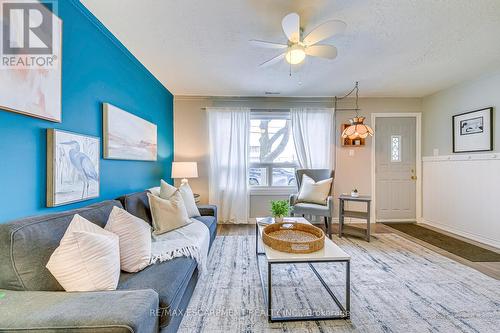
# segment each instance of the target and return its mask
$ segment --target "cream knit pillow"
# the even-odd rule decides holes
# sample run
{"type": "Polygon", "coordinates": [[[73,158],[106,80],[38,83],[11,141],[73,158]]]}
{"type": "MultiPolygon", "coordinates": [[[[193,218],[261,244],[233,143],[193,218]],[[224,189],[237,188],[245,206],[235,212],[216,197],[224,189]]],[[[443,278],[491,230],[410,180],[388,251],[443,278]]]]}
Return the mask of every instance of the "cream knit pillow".
{"type": "MultiPolygon", "coordinates": [[[[183,183],[178,189],[175,187],[169,184],[163,180],[161,180],[160,193],[160,197],[164,199],[168,199],[170,197],[178,190],[181,195],[189,218],[202,216],[201,215],[196,205],[193,193],[188,183],[183,183]]],[[[154,194],[156,192],[151,192],[154,194]]]]}
{"type": "Polygon", "coordinates": [[[51,256],[46,266],[47,268],[66,291],[86,291],[115,290],[117,286],[120,274],[120,264],[119,241],[118,236],[102,228],[76,214],[68,227],[59,245],[51,256]]]}
{"type": "Polygon", "coordinates": [[[137,272],[149,265],[151,254],[151,228],[149,224],[137,217],[118,207],[113,207],[107,222],[105,229],[119,236],[120,262],[121,270],[128,272],[137,272]]]}
{"type": "Polygon", "coordinates": [[[334,178],[330,178],[316,182],[310,177],[305,174],[303,174],[301,186],[298,194],[297,201],[300,202],[311,203],[323,205],[326,205],[327,198],[330,194],[331,184],[334,178]]]}
{"type": "Polygon", "coordinates": [[[188,215],[180,192],[177,190],[167,199],[160,198],[150,193],[147,193],[151,211],[153,228],[153,232],[156,236],[178,228],[182,227],[191,223],[188,215]]]}
{"type": "Polygon", "coordinates": [[[184,201],[185,206],[187,211],[190,218],[195,217],[197,217],[202,216],[201,215],[196,204],[194,197],[194,195],[190,186],[188,183],[183,183],[179,188],[179,190],[184,201]]]}

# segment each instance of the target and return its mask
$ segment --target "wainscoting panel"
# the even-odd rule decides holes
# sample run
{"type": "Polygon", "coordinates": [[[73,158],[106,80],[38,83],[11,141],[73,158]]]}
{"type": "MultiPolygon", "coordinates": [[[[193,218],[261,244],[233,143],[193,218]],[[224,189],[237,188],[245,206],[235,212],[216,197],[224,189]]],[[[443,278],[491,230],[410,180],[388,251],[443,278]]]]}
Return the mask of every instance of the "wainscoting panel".
{"type": "Polygon", "coordinates": [[[500,248],[500,154],[496,153],[484,154],[440,156],[423,158],[423,222],[441,229],[490,245],[500,248]]]}

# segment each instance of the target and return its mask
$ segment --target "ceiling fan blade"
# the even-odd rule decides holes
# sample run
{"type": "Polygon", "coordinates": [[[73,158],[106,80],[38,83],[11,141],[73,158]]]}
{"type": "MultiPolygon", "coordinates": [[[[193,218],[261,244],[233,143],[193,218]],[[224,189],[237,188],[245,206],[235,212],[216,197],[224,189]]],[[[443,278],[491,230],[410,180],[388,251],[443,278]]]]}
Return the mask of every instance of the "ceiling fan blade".
{"type": "Polygon", "coordinates": [[[284,59],[286,52],[278,55],[260,64],[259,67],[267,67],[275,64],[284,59]]]}
{"type": "Polygon", "coordinates": [[[283,30],[289,41],[293,43],[297,43],[299,41],[300,37],[300,18],[298,14],[296,13],[290,13],[283,18],[282,22],[282,26],[283,30]]]}
{"type": "Polygon", "coordinates": [[[338,20],[331,20],[325,22],[313,30],[304,38],[303,43],[308,46],[315,44],[321,41],[330,37],[344,32],[347,26],[345,22],[338,20]]]}
{"type": "Polygon", "coordinates": [[[314,46],[310,46],[305,49],[305,53],[310,56],[319,57],[330,59],[335,59],[337,56],[337,51],[336,47],[329,45],[312,45],[314,46]]]}
{"type": "Polygon", "coordinates": [[[278,49],[283,49],[288,47],[288,45],[274,42],[263,41],[261,40],[257,40],[251,39],[253,40],[249,40],[250,44],[254,45],[253,46],[265,48],[278,49]]]}

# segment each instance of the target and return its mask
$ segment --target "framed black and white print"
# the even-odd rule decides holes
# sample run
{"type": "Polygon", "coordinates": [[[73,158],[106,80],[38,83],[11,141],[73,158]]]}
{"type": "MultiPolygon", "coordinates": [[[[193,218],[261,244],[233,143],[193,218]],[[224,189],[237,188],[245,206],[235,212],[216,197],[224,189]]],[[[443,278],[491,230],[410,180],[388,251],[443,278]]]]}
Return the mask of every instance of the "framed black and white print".
{"type": "Polygon", "coordinates": [[[472,152],[489,151],[493,150],[493,128],[492,124],[493,116],[493,108],[489,107],[452,116],[453,122],[453,153],[472,152]]]}

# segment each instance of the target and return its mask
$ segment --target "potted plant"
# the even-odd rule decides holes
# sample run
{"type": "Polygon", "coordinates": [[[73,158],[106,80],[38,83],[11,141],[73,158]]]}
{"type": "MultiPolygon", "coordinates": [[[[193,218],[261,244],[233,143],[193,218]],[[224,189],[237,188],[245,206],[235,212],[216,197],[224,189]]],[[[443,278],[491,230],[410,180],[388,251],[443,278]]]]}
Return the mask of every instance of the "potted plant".
{"type": "Polygon", "coordinates": [[[351,193],[351,197],[357,198],[358,196],[359,198],[359,194],[357,189],[356,188],[352,190],[351,193]]]}
{"type": "Polygon", "coordinates": [[[278,223],[283,222],[283,218],[288,215],[289,211],[289,204],[287,200],[278,200],[274,201],[271,201],[271,211],[275,221],[276,222],[278,223]]]}

